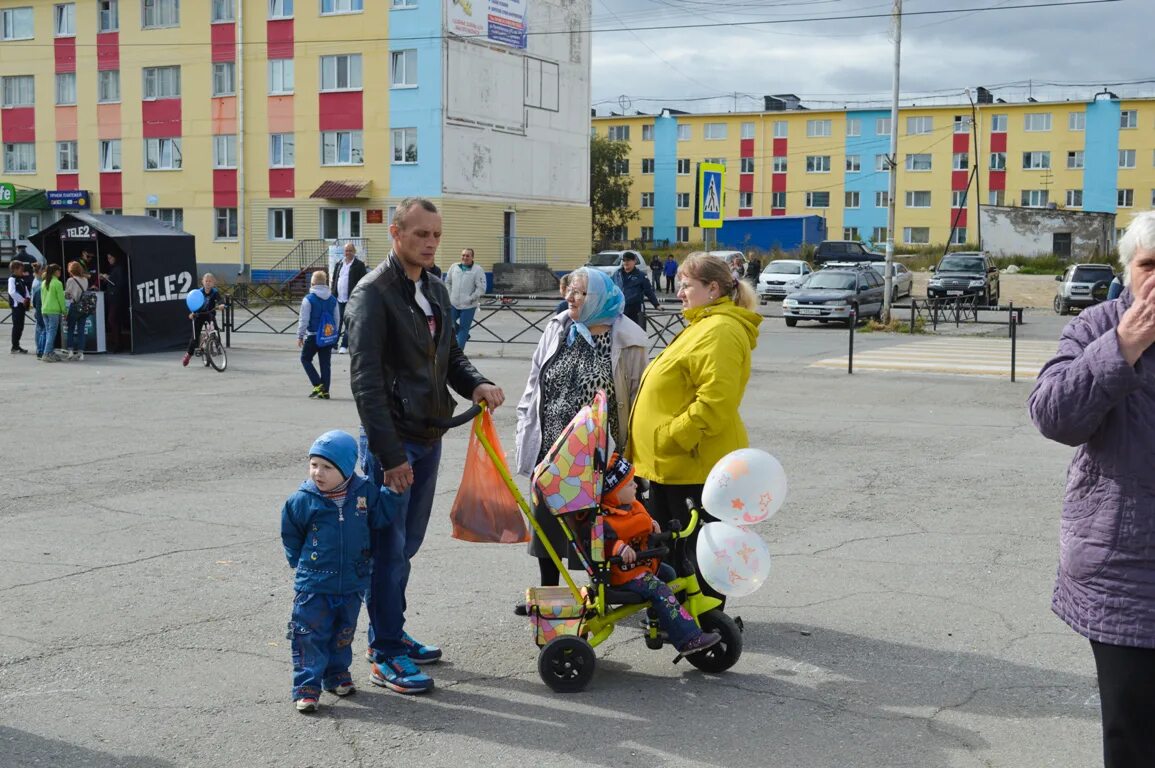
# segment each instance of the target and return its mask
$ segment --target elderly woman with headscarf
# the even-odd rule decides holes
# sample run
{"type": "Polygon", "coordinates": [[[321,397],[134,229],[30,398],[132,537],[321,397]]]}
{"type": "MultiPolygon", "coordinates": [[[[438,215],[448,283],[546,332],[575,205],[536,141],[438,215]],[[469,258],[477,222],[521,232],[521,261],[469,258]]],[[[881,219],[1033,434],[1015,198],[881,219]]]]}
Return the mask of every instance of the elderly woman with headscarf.
{"type": "MultiPolygon", "coordinates": [[[[516,471],[528,477],[581,407],[591,403],[597,391],[605,391],[608,402],[607,412],[609,433],[619,452],[627,445],[629,412],[647,362],[647,337],[640,327],[624,315],[624,296],[608,275],[594,269],[582,268],[570,274],[565,297],[568,308],[551,319],[535,351],[527,384],[517,407],[516,471]]],[[[556,552],[565,557],[567,540],[554,516],[539,504],[534,514],[556,552]]],[[[535,532],[528,549],[539,560],[542,586],[558,586],[560,574],[535,532]]]]}
{"type": "Polygon", "coordinates": [[[1043,367],[1029,400],[1030,416],[1044,437],[1077,448],[1067,473],[1060,529],[1058,572],[1051,609],[1078,633],[1089,640],[1097,668],[1106,768],[1155,765],[1155,731],[1150,727],[1155,704],[1155,408],[1155,211],[1137,215],[1118,244],[1126,287],[1120,297],[1083,310],[1062,332],[1057,355],[1043,367]]]}

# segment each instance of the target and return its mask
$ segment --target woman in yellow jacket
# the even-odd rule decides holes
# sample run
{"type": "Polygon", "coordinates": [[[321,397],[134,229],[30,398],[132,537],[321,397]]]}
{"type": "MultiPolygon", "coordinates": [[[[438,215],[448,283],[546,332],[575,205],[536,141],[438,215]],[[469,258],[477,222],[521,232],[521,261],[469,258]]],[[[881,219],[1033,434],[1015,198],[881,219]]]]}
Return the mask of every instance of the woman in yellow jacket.
{"type": "MultiPolygon", "coordinates": [[[[637,475],[650,481],[649,512],[666,530],[672,518],[687,522],[686,498],[700,507],[703,484],[715,463],[729,452],[749,445],[747,434],[738,412],[751,371],[751,359],[762,317],[754,310],[758,301],[749,283],[735,279],[725,261],[701,252],[688,255],[677,273],[678,293],[688,325],[646,369],[631,412],[628,450],[637,475]]],[[[705,593],[722,598],[719,594],[703,585],[705,593]]],[[[692,557],[696,536],[687,543],[692,557]]],[[[703,522],[713,519],[706,513],[703,522]]]]}

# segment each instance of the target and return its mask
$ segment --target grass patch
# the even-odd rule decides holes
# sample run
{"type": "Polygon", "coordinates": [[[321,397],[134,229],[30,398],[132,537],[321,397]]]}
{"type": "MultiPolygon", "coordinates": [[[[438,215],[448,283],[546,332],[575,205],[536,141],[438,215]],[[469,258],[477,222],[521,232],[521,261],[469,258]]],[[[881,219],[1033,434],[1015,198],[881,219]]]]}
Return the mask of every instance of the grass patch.
{"type": "MultiPolygon", "coordinates": [[[[858,333],[898,333],[911,334],[910,323],[899,319],[892,315],[890,322],[885,324],[873,319],[868,320],[864,325],[857,330],[858,333]]],[[[916,317],[913,334],[925,334],[926,320],[921,317],[916,317]]]]}

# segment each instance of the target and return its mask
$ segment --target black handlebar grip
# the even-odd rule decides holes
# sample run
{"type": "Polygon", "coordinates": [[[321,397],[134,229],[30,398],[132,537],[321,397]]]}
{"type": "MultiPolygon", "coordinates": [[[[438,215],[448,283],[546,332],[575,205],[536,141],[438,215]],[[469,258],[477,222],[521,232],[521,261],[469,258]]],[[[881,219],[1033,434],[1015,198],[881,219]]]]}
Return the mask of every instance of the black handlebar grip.
{"type": "Polygon", "coordinates": [[[472,421],[482,410],[482,405],[475,404],[461,413],[446,419],[431,418],[426,419],[426,423],[430,426],[441,429],[451,429],[459,427],[472,421]]]}

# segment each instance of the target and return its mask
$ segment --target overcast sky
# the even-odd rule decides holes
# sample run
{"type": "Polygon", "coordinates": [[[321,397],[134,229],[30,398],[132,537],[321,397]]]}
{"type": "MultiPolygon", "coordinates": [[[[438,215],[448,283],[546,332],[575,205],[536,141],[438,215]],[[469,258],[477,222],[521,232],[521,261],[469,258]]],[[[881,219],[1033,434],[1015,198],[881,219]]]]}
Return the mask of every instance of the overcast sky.
{"type": "MultiPolygon", "coordinates": [[[[811,108],[889,106],[893,66],[893,45],[888,17],[837,21],[830,17],[890,13],[894,0],[593,0],[593,29],[628,28],[633,31],[598,32],[593,35],[592,97],[599,115],[622,111],[620,103],[649,114],[668,106],[698,112],[762,109],[762,94],[795,93],[811,108]],[[822,17],[823,21],[709,28],[692,26],[702,24],[798,19],[822,17]],[[684,24],[675,30],[651,28],[684,24]]],[[[977,11],[981,8],[1041,4],[1057,0],[903,0],[904,13],[963,9],[956,13],[903,17],[901,103],[965,103],[964,88],[985,85],[1007,101],[1024,101],[1029,92],[1039,99],[1088,99],[1106,83],[1120,96],[1155,96],[1155,58],[1150,47],[1155,24],[1155,0],[1119,0],[1102,4],[977,11]]]]}

